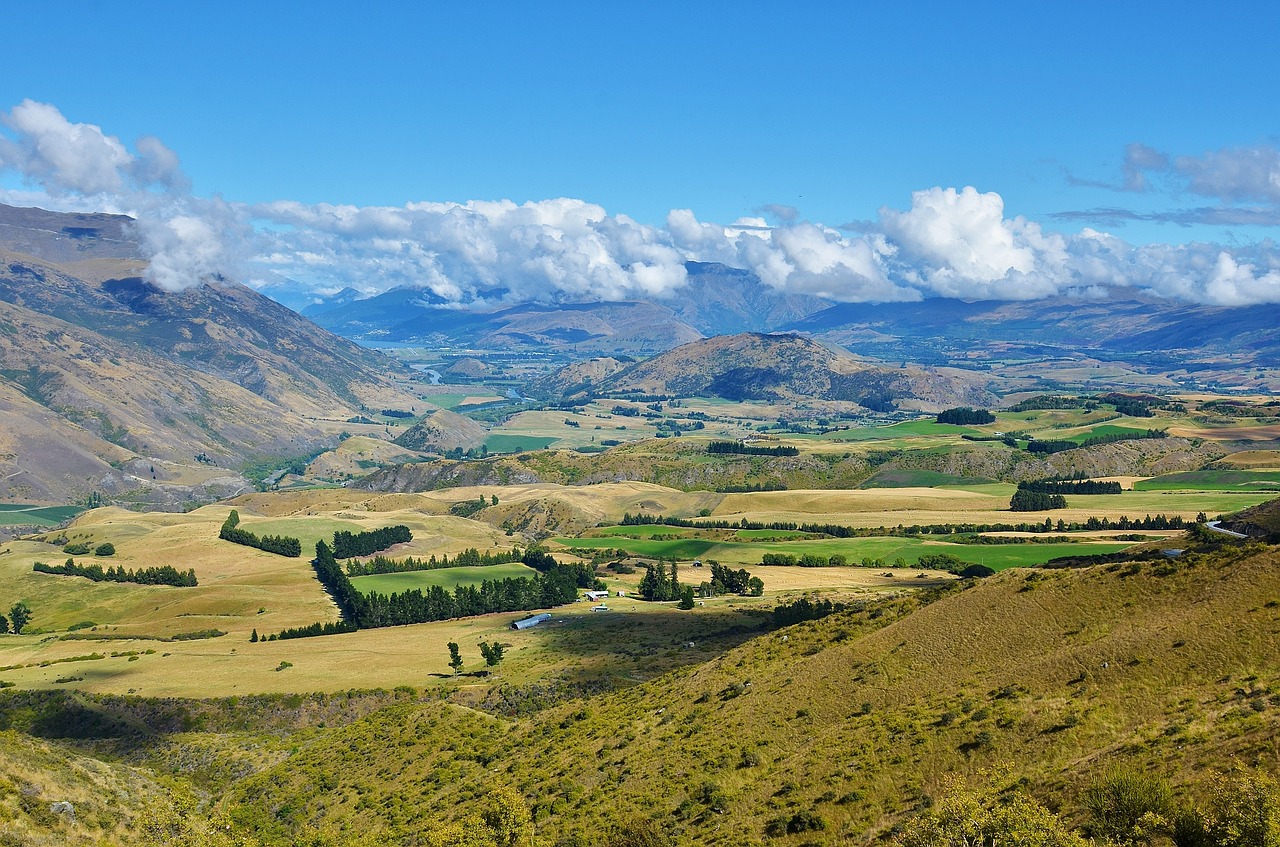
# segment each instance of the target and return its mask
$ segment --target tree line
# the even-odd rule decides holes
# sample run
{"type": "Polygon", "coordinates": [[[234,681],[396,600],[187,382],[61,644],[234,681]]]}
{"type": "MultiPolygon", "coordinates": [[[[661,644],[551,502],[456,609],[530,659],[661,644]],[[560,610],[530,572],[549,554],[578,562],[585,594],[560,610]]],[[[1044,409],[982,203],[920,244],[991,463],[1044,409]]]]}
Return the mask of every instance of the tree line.
{"type": "Polygon", "coordinates": [[[260,537],[249,531],[238,528],[240,520],[237,511],[233,509],[220,529],[219,537],[224,540],[288,557],[301,557],[301,543],[299,539],[285,536],[264,536],[260,537]]]}
{"type": "Polygon", "coordinates": [[[1108,482],[1092,480],[1041,480],[1039,481],[1023,481],[1018,483],[1018,489],[1047,494],[1072,494],[1087,495],[1118,494],[1122,493],[1122,485],[1118,482],[1108,482]]]}
{"type": "Polygon", "coordinates": [[[375,555],[372,559],[363,562],[354,560],[347,561],[345,565],[347,575],[352,577],[379,574],[412,572],[459,567],[483,567],[522,561],[523,553],[517,548],[510,551],[482,552],[473,547],[459,553],[452,561],[446,553],[438,560],[434,554],[427,558],[408,557],[400,560],[375,555]]]}
{"type": "Polygon", "coordinates": [[[131,583],[145,585],[167,585],[177,587],[194,587],[198,584],[194,569],[180,571],[170,565],[127,570],[120,566],[104,568],[99,564],[78,565],[70,557],[62,566],[50,565],[38,561],[33,564],[33,571],[47,574],[83,577],[98,582],[131,583]]]}
{"type": "Polygon", "coordinates": [[[1032,453],[1049,454],[1070,450],[1087,448],[1106,444],[1132,440],[1161,439],[1168,437],[1167,430],[1149,429],[1148,430],[1106,434],[1091,437],[1079,442],[1064,440],[1041,440],[1037,439],[1029,441],[1027,445],[1027,451],[1032,453]]]}
{"type": "Polygon", "coordinates": [[[459,585],[451,592],[439,586],[389,594],[360,594],[334,558],[332,550],[324,541],[318,541],[312,564],[318,579],[339,608],[342,621],[289,629],[269,638],[283,639],[343,633],[361,629],[410,624],[493,613],[548,608],[576,601],[579,587],[602,587],[591,566],[583,564],[561,564],[544,551],[533,547],[525,552],[521,561],[539,572],[532,576],[483,581],[480,586],[459,585]]]}
{"type": "Polygon", "coordinates": [[[945,410],[939,413],[936,418],[937,423],[959,425],[988,424],[995,422],[995,417],[990,411],[968,407],[960,407],[945,410]]]}
{"type": "Polygon", "coordinates": [[[333,538],[333,553],[336,559],[344,559],[370,555],[385,550],[398,543],[405,543],[412,540],[412,534],[406,525],[396,525],[368,531],[354,533],[340,530],[335,532],[333,538]]]}
{"type": "Polygon", "coordinates": [[[915,525],[891,527],[863,528],[832,524],[750,521],[744,518],[738,521],[714,520],[696,521],[684,518],[625,513],[620,525],[662,525],[701,529],[729,529],[793,531],[827,535],[838,538],[886,537],[912,537],[924,535],[943,535],[994,532],[1014,532],[1035,533],[1108,530],[1170,530],[1183,529],[1190,525],[1179,516],[1147,515],[1143,518],[1131,519],[1126,516],[1116,519],[1094,516],[1086,520],[1067,523],[1060,519],[1056,525],[1047,518],[1044,523],[972,523],[915,525]]]}
{"type": "Polygon", "coordinates": [[[1012,496],[1010,502],[1010,510],[1015,511],[1041,511],[1068,507],[1066,500],[1062,494],[1052,494],[1024,489],[1020,487],[1012,496]]]}
{"type": "Polygon", "coordinates": [[[712,441],[707,446],[707,454],[736,454],[774,456],[799,456],[799,451],[796,447],[782,446],[770,447],[750,446],[741,441],[712,441]]]}

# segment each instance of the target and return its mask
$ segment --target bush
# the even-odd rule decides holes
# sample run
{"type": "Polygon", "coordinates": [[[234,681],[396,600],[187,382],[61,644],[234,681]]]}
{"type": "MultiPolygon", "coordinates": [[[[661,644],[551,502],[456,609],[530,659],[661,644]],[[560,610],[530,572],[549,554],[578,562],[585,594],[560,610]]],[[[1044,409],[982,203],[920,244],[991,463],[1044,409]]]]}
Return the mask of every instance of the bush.
{"type": "Polygon", "coordinates": [[[109,557],[114,555],[116,551],[113,544],[108,542],[98,545],[94,550],[94,555],[98,557],[109,557]]]}

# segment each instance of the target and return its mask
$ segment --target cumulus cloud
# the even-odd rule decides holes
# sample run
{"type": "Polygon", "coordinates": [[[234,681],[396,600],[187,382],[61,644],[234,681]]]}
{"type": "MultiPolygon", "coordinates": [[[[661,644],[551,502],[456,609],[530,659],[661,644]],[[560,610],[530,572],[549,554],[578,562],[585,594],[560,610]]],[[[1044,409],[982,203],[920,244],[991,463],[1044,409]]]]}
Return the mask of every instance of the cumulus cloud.
{"type": "MultiPolygon", "coordinates": [[[[691,209],[672,209],[662,226],[647,225],[583,200],[419,202],[393,207],[279,201],[252,205],[195,196],[176,153],[155,137],[138,138],[131,147],[92,124],[70,122],[56,107],[27,100],[0,117],[0,172],[18,173],[26,188],[0,192],[0,200],[51,207],[123,212],[135,216],[138,237],[149,259],[148,277],[162,288],[177,290],[221,275],[273,287],[288,279],[319,297],[348,288],[370,295],[405,285],[423,290],[424,301],[473,310],[523,302],[556,303],[678,297],[687,281],[686,262],[718,262],[752,271],[779,292],[808,294],[842,302],[911,301],[934,295],[970,299],[1031,299],[1067,294],[1102,298],[1118,286],[1191,301],[1229,305],[1280,301],[1280,259],[1271,243],[1227,250],[1217,245],[1136,245],[1089,227],[1069,236],[1051,233],[1021,216],[1007,217],[1002,196],[970,187],[935,187],[913,192],[908,209],[884,207],[877,219],[837,228],[806,220],[793,207],[771,204],[728,224],[700,221],[691,209]]],[[[1175,157],[1136,143],[1124,153],[1124,188],[1146,191],[1154,180],[1181,180],[1186,191],[1223,200],[1226,205],[1159,213],[1106,209],[1058,213],[1057,220],[1133,220],[1273,224],[1279,219],[1280,154],[1268,147],[1226,149],[1194,158],[1175,157]]]]}
{"type": "Polygon", "coordinates": [[[166,290],[181,290],[218,275],[234,276],[241,268],[252,234],[245,215],[228,202],[191,196],[189,182],[174,151],[150,135],[138,139],[132,153],[119,138],[106,134],[98,125],[70,122],[56,107],[27,99],[0,118],[6,133],[0,134],[0,171],[14,171],[35,191],[5,192],[5,199],[60,208],[125,213],[135,218],[138,237],[149,260],[146,278],[166,290]]]}
{"type": "Polygon", "coordinates": [[[890,208],[881,209],[881,227],[886,236],[900,247],[901,272],[909,279],[939,295],[985,299],[1034,299],[1055,293],[1062,286],[1067,244],[1060,236],[1044,233],[1038,225],[1021,217],[1005,219],[1003,199],[994,192],[980,193],[971,186],[961,190],[937,188],[912,193],[912,207],[904,213],[890,208]]]}

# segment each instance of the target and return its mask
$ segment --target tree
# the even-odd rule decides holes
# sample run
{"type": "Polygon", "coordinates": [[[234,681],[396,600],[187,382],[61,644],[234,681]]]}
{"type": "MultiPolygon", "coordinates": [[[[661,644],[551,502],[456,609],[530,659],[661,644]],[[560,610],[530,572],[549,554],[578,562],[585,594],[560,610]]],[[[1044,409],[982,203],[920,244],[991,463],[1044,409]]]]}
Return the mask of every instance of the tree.
{"type": "Polygon", "coordinates": [[[97,546],[94,551],[94,555],[98,557],[109,557],[114,555],[116,551],[112,543],[107,542],[97,546]]]}
{"type": "Polygon", "coordinates": [[[255,643],[259,641],[259,636],[257,632],[256,628],[254,628],[251,635],[250,642],[255,643]]]}
{"type": "Polygon", "coordinates": [[[682,586],[680,600],[678,608],[685,610],[689,610],[694,608],[694,590],[692,585],[687,585],[682,586]]]}
{"type": "Polygon", "coordinates": [[[0,634],[6,634],[9,632],[10,628],[9,620],[3,615],[0,615],[0,634]]]}
{"type": "Polygon", "coordinates": [[[450,655],[449,665],[453,670],[455,675],[460,672],[463,666],[463,661],[460,654],[460,649],[458,644],[450,641],[447,645],[450,655]]]}
{"type": "Polygon", "coordinates": [[[501,663],[504,657],[505,650],[507,645],[497,642],[490,643],[486,642],[480,642],[479,648],[487,666],[494,667],[501,663]]]}
{"type": "Polygon", "coordinates": [[[762,596],[764,591],[764,585],[763,580],[753,575],[747,582],[747,587],[748,591],[751,596],[762,596]]]}
{"type": "Polygon", "coordinates": [[[31,611],[24,602],[20,601],[10,608],[9,616],[13,633],[20,634],[31,618],[31,611]]]}

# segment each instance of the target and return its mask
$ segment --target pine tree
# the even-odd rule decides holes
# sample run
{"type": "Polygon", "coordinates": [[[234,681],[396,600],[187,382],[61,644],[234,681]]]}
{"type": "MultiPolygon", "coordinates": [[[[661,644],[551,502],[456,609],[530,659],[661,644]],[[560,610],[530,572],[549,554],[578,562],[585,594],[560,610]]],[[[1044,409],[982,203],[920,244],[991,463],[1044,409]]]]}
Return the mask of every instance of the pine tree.
{"type": "Polygon", "coordinates": [[[450,641],[447,645],[450,655],[449,665],[453,670],[455,675],[460,672],[463,666],[463,661],[460,654],[460,649],[458,644],[450,641]]]}
{"type": "Polygon", "coordinates": [[[31,611],[24,602],[20,601],[10,608],[9,614],[12,630],[14,634],[20,634],[31,618],[31,611]]]}
{"type": "Polygon", "coordinates": [[[251,635],[250,642],[255,643],[259,641],[259,636],[257,632],[256,628],[254,628],[251,635]]]}

